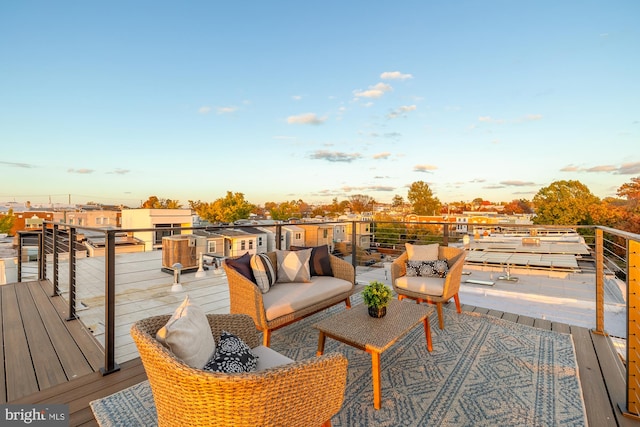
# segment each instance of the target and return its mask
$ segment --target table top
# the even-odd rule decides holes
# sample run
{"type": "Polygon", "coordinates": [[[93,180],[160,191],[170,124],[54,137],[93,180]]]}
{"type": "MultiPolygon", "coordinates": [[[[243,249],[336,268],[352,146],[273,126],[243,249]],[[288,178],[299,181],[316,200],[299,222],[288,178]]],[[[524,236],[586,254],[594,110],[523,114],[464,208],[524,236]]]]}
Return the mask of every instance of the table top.
{"type": "Polygon", "coordinates": [[[387,308],[385,317],[379,318],[370,317],[366,304],[359,304],[320,321],[312,326],[328,336],[359,348],[376,351],[381,353],[391,346],[400,338],[435,311],[433,307],[425,304],[417,304],[412,300],[392,300],[387,308]]]}

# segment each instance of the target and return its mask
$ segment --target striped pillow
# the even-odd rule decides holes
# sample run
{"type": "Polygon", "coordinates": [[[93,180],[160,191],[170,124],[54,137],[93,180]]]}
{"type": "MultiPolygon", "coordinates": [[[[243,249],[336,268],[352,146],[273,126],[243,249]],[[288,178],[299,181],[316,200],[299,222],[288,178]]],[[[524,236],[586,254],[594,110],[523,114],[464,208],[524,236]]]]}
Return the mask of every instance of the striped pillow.
{"type": "Polygon", "coordinates": [[[255,281],[256,283],[263,293],[267,293],[276,280],[276,273],[268,255],[264,254],[257,254],[252,256],[250,262],[251,268],[255,277],[255,281]]]}

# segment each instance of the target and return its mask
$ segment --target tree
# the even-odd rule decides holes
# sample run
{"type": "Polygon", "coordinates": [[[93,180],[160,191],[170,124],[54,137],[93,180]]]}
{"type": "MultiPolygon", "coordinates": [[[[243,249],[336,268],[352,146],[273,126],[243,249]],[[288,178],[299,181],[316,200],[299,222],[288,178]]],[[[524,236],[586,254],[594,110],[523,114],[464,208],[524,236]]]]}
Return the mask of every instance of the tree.
{"type": "Polygon", "coordinates": [[[15,218],[14,213],[12,208],[10,208],[6,214],[1,216],[0,217],[0,233],[4,233],[9,234],[15,222],[15,218]]]}
{"type": "Polygon", "coordinates": [[[373,204],[375,204],[375,200],[369,196],[361,194],[356,194],[349,197],[349,206],[352,213],[358,213],[367,212],[372,210],[373,204]]]}
{"type": "Polygon", "coordinates": [[[514,200],[508,203],[504,207],[503,212],[508,215],[517,214],[529,214],[533,213],[533,209],[529,201],[525,199],[521,199],[517,200],[514,200]]]}
{"type": "Polygon", "coordinates": [[[599,198],[593,195],[587,187],[579,181],[571,180],[563,180],[554,182],[547,187],[540,189],[533,199],[533,203],[535,207],[536,214],[533,220],[535,224],[576,225],[590,225],[594,223],[589,211],[592,205],[601,203],[599,198]]]}
{"type": "Polygon", "coordinates": [[[640,177],[634,177],[636,178],[631,178],[631,182],[623,184],[618,190],[616,194],[620,197],[626,198],[629,205],[629,210],[633,212],[638,211],[640,204],[640,177]]]}
{"type": "Polygon", "coordinates": [[[427,183],[420,181],[412,183],[409,189],[407,198],[413,207],[413,212],[418,215],[433,215],[440,212],[440,208],[441,204],[439,200],[433,196],[433,194],[427,183]]]}
{"type": "Polygon", "coordinates": [[[233,193],[227,190],[226,197],[218,199],[211,203],[195,202],[193,204],[196,208],[196,213],[204,220],[214,223],[219,222],[225,222],[230,223],[242,219],[247,219],[254,208],[252,204],[245,200],[243,193],[233,193]]]}
{"type": "Polygon", "coordinates": [[[404,205],[404,199],[402,196],[398,195],[394,195],[394,196],[392,199],[391,206],[394,208],[402,208],[404,205]]]}
{"type": "MultiPolygon", "coordinates": [[[[167,209],[180,209],[182,206],[178,200],[164,199],[160,199],[156,196],[150,196],[146,201],[141,204],[140,208],[153,209],[158,209],[162,208],[167,209]]],[[[188,203],[192,203],[191,201],[188,203]]]]}

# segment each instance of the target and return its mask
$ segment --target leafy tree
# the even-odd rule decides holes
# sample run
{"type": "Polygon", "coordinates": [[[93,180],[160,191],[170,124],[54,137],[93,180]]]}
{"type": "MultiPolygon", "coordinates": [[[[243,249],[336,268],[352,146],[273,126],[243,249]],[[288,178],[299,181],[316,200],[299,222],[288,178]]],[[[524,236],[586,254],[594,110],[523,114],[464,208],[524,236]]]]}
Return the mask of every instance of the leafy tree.
{"type": "Polygon", "coordinates": [[[243,193],[233,193],[227,190],[226,197],[218,199],[211,203],[194,202],[196,213],[203,219],[212,223],[221,222],[233,222],[240,219],[247,219],[254,208],[252,204],[245,200],[243,193]]]}
{"type": "Polygon", "coordinates": [[[441,203],[438,199],[434,197],[432,192],[427,183],[423,181],[418,181],[413,183],[412,183],[409,189],[407,198],[413,207],[413,212],[418,215],[433,215],[440,212],[441,203]]]}
{"type": "Polygon", "coordinates": [[[631,182],[623,184],[618,190],[616,194],[620,197],[626,198],[629,204],[629,210],[633,212],[637,212],[640,206],[640,177],[634,177],[636,178],[631,178],[631,182]]]}
{"type": "Polygon", "coordinates": [[[593,205],[601,203],[599,198],[593,195],[587,187],[579,181],[571,180],[563,180],[554,182],[547,187],[540,189],[533,199],[533,203],[535,207],[536,214],[532,221],[537,224],[574,225],[588,225],[593,224],[593,220],[590,214],[589,210],[593,205]]]}
{"type": "Polygon", "coordinates": [[[11,230],[15,222],[15,218],[14,213],[12,208],[10,208],[6,214],[1,216],[0,217],[0,233],[10,233],[11,230]]]}
{"type": "Polygon", "coordinates": [[[271,202],[265,203],[265,210],[267,206],[273,220],[286,220],[293,217],[301,218],[311,214],[311,209],[309,205],[300,199],[284,202],[277,204],[271,202]]]}
{"type": "Polygon", "coordinates": [[[158,209],[162,208],[167,209],[180,209],[182,206],[178,200],[164,199],[160,199],[156,196],[150,196],[146,201],[141,204],[140,208],[154,209],[158,209]]]}
{"type": "Polygon", "coordinates": [[[370,208],[375,204],[375,200],[369,196],[361,194],[357,194],[355,195],[349,196],[349,205],[351,212],[356,213],[368,212],[373,209],[370,208]]]}
{"type": "Polygon", "coordinates": [[[394,196],[392,199],[391,206],[394,208],[399,208],[403,207],[405,202],[403,197],[399,195],[394,195],[394,196]]]}
{"type": "Polygon", "coordinates": [[[504,205],[503,213],[510,215],[515,214],[529,214],[533,213],[533,209],[530,202],[525,199],[520,199],[518,200],[514,200],[504,205]]]}

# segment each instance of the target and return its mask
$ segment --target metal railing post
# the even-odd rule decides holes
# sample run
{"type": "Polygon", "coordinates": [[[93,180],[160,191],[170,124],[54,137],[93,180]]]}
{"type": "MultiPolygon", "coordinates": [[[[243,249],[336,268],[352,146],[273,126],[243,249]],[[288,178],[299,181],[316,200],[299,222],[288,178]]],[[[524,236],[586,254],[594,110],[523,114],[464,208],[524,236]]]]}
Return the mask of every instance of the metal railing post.
{"type": "Polygon", "coordinates": [[[45,280],[45,267],[44,269],[45,261],[44,238],[45,228],[45,224],[43,224],[41,231],[38,235],[38,280],[45,280]]]}
{"type": "Polygon", "coordinates": [[[354,270],[357,266],[357,253],[356,249],[357,245],[356,241],[357,239],[357,232],[356,227],[358,223],[356,221],[352,221],[352,234],[351,238],[352,246],[352,264],[354,268],[354,270]]]}
{"type": "Polygon", "coordinates": [[[627,239],[627,287],[628,291],[627,326],[626,367],[626,382],[627,386],[626,395],[626,408],[619,405],[623,415],[640,421],[640,354],[638,350],[640,347],[640,294],[639,290],[640,282],[640,242],[631,239],[627,239]]]}
{"type": "Polygon", "coordinates": [[[596,228],[595,231],[595,256],[596,266],[595,264],[596,272],[596,293],[595,297],[596,307],[596,328],[594,332],[601,335],[605,335],[604,324],[604,261],[603,230],[596,228]]]}
{"type": "Polygon", "coordinates": [[[19,283],[22,282],[22,251],[23,247],[22,242],[22,233],[18,232],[17,264],[17,280],[19,283]]]}
{"type": "Polygon", "coordinates": [[[276,240],[275,245],[276,243],[276,249],[281,250],[282,229],[282,225],[281,224],[277,224],[276,227],[276,240]]]}
{"type": "Polygon", "coordinates": [[[449,227],[448,223],[443,225],[443,246],[448,246],[449,244],[449,227]]]}
{"type": "Polygon", "coordinates": [[[66,320],[73,320],[78,318],[76,314],[76,275],[75,273],[76,269],[75,262],[76,258],[75,255],[74,244],[76,237],[76,229],[70,226],[68,235],[69,243],[69,259],[68,257],[69,266],[69,314],[66,320]]]}
{"type": "Polygon", "coordinates": [[[58,225],[54,223],[53,227],[52,246],[53,278],[53,296],[59,296],[61,293],[59,287],[59,259],[58,252],[59,254],[58,241],[58,225]]]}
{"type": "Polygon", "coordinates": [[[115,361],[115,230],[106,231],[105,242],[105,336],[105,366],[99,369],[103,376],[121,370],[115,361]]]}

